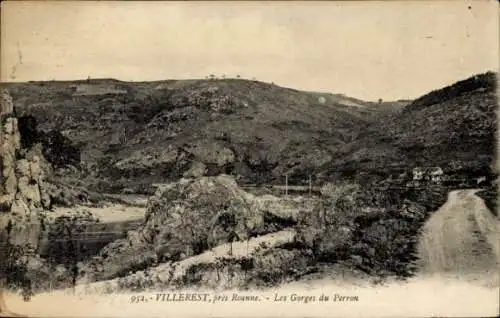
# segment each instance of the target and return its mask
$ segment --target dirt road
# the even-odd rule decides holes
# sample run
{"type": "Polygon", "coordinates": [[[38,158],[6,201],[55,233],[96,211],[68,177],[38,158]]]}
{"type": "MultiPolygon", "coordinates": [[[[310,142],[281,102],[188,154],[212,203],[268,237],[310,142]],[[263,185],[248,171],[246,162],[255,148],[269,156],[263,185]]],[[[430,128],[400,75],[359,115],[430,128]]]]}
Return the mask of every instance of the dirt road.
{"type": "Polygon", "coordinates": [[[431,217],[424,226],[419,245],[419,253],[423,273],[451,273],[459,275],[465,275],[473,273],[479,273],[483,274],[497,272],[500,259],[500,247],[499,236],[500,222],[488,209],[482,199],[475,194],[478,190],[457,190],[449,193],[447,202],[437,211],[431,217]]]}

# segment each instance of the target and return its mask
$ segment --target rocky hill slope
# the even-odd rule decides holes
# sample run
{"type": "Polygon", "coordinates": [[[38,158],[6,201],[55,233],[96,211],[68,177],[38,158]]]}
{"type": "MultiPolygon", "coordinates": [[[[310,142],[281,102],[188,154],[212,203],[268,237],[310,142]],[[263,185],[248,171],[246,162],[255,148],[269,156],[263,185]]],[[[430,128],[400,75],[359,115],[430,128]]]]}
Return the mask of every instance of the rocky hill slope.
{"type": "Polygon", "coordinates": [[[6,83],[15,98],[16,109],[21,116],[32,116],[38,123],[39,130],[48,132],[60,131],[80,151],[71,151],[79,155],[83,175],[72,178],[87,180],[87,184],[106,191],[116,191],[131,187],[136,193],[151,183],[177,179],[185,175],[216,175],[220,173],[234,174],[242,182],[282,182],[285,173],[290,174],[290,180],[302,178],[315,168],[330,162],[345,145],[356,139],[366,126],[386,114],[399,110],[407,102],[371,103],[336,94],[303,92],[256,81],[229,79],[225,80],[196,80],[131,83],[109,80],[98,80],[67,82],[6,83]]]}
{"type": "Polygon", "coordinates": [[[237,79],[215,80],[194,80],[129,83],[106,79],[85,81],[12,83],[4,84],[12,91],[19,114],[36,120],[46,149],[55,149],[48,158],[56,165],[77,167],[59,174],[65,181],[106,192],[152,192],[151,183],[173,181],[182,177],[225,174],[234,175],[239,183],[283,183],[285,174],[289,175],[289,182],[297,184],[306,183],[310,173],[317,183],[350,177],[363,180],[382,179],[402,170],[406,172],[417,166],[440,166],[446,174],[466,178],[492,174],[495,138],[496,73],[485,73],[461,81],[423,96],[412,102],[406,101],[371,103],[338,94],[304,92],[255,81],[237,79]]]}
{"type": "Polygon", "coordinates": [[[383,178],[395,171],[408,170],[416,166],[440,166],[446,174],[466,178],[492,175],[495,156],[497,89],[496,74],[491,72],[472,77],[423,96],[406,106],[403,111],[376,122],[371,125],[352,142],[343,148],[342,152],[330,165],[331,169],[325,168],[332,176],[335,172],[343,171],[345,175],[356,173],[378,174],[383,178]]]}

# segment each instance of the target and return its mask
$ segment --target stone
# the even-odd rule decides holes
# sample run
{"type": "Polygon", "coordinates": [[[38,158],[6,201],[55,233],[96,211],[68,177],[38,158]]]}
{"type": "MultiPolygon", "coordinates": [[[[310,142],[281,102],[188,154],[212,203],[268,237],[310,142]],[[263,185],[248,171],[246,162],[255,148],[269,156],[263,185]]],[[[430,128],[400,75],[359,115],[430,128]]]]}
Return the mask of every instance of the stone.
{"type": "Polygon", "coordinates": [[[6,89],[2,89],[0,93],[0,115],[9,114],[13,113],[14,110],[12,97],[10,95],[6,89]]]}
{"type": "Polygon", "coordinates": [[[38,183],[34,182],[33,182],[31,178],[27,176],[23,176],[18,179],[18,193],[29,202],[34,204],[36,206],[41,204],[41,198],[39,190],[38,183]]]}
{"type": "Polygon", "coordinates": [[[16,134],[16,127],[17,123],[15,118],[6,118],[2,124],[1,131],[2,129],[0,144],[2,148],[0,154],[0,169],[2,178],[2,182],[0,184],[0,206],[2,211],[6,211],[12,205],[18,184],[15,171],[16,163],[16,155],[20,146],[19,138],[16,134]]]}
{"type": "Polygon", "coordinates": [[[29,214],[30,210],[28,205],[27,205],[25,201],[20,198],[15,198],[17,199],[13,201],[11,208],[11,212],[18,215],[24,215],[29,214]]]}
{"type": "Polygon", "coordinates": [[[207,170],[206,166],[202,163],[197,161],[193,163],[188,171],[187,171],[182,175],[186,178],[196,178],[204,176],[206,174],[207,170]]]}
{"type": "Polygon", "coordinates": [[[41,167],[40,164],[40,159],[39,157],[35,155],[33,158],[33,161],[30,162],[29,166],[32,178],[37,180],[43,176],[43,172],[41,167]]]}
{"type": "Polygon", "coordinates": [[[26,176],[30,176],[30,163],[25,159],[21,159],[17,161],[16,166],[16,173],[19,177],[26,176]]]}

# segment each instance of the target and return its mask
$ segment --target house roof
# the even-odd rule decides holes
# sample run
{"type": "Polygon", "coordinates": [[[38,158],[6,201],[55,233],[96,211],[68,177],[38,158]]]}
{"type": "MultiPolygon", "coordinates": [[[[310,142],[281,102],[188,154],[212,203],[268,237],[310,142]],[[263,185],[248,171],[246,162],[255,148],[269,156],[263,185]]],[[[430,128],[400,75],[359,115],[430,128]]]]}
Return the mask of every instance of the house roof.
{"type": "Polygon", "coordinates": [[[427,173],[434,173],[438,172],[441,173],[443,172],[442,168],[438,167],[415,167],[413,170],[414,173],[418,172],[427,173]]]}

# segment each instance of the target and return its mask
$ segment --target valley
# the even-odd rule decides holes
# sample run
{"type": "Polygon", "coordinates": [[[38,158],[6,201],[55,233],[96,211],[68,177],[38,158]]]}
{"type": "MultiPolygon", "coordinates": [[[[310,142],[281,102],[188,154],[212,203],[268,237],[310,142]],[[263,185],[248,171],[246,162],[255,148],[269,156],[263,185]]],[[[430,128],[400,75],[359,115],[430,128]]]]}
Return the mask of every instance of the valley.
{"type": "Polygon", "coordinates": [[[4,126],[13,123],[5,118],[16,118],[17,131],[4,128],[3,142],[14,142],[12,155],[3,160],[14,168],[9,180],[20,180],[15,188],[4,182],[2,193],[15,200],[12,207],[25,204],[30,213],[8,212],[3,216],[11,237],[21,241],[28,225],[36,230],[28,239],[36,247],[27,264],[32,293],[39,294],[51,290],[93,290],[97,292],[127,292],[150,289],[161,290],[197,288],[220,290],[263,289],[296,284],[303,286],[326,280],[375,285],[423,277],[426,269],[445,275],[448,264],[459,264],[472,269],[484,255],[484,270],[498,266],[498,259],[485,246],[495,241],[497,174],[494,165],[495,106],[494,73],[476,75],[411,101],[367,102],[338,94],[305,92],[256,81],[237,79],[192,80],[132,83],[108,79],[64,82],[2,83],[12,100],[12,110],[5,108],[4,126]],[[37,168],[28,177],[36,181],[22,182],[28,172],[15,167],[26,165],[37,168]],[[455,248],[449,241],[464,243],[455,248]]]}

